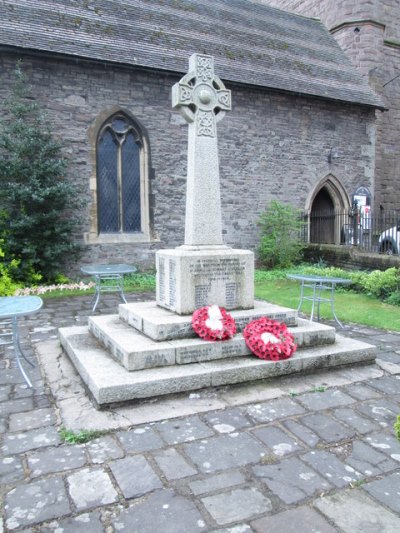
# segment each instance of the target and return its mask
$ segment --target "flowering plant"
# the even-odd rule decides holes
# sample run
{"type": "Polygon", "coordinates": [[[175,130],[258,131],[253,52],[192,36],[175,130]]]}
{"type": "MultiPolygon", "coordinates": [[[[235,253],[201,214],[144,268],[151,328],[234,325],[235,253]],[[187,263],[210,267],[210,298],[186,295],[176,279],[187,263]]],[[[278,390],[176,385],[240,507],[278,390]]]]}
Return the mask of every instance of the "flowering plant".
{"type": "Polygon", "coordinates": [[[85,283],[81,281],[82,282],[77,283],[61,284],[57,284],[45,286],[29,287],[18,289],[14,292],[14,296],[39,295],[44,294],[48,292],[52,292],[58,290],[62,291],[65,290],[76,290],[85,291],[90,289],[94,287],[96,283],[92,282],[85,283]]]}
{"type": "Polygon", "coordinates": [[[289,358],[296,350],[297,346],[294,342],[293,336],[287,329],[286,325],[273,320],[266,317],[262,317],[247,324],[243,331],[243,335],[247,345],[254,355],[262,359],[276,361],[289,358]]]}
{"type": "Polygon", "coordinates": [[[192,316],[192,326],[197,335],[203,339],[211,341],[226,340],[232,338],[236,331],[236,326],[233,318],[227,313],[225,309],[215,305],[200,308],[195,311],[192,316]]]}

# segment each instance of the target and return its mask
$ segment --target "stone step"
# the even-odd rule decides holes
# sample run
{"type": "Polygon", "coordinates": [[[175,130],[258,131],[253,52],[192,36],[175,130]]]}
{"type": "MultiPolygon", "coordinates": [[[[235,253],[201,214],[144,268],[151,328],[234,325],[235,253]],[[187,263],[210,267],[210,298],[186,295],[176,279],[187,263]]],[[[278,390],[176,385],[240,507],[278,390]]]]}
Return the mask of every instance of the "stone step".
{"type": "Polygon", "coordinates": [[[283,375],[342,365],[375,361],[376,348],[366,343],[336,335],[336,342],[332,345],[309,348],[296,352],[290,359],[278,362],[264,361],[252,356],[247,356],[223,359],[214,361],[147,369],[134,372],[129,372],[113,359],[92,335],[85,325],[59,329],[60,341],[96,402],[99,406],[139,399],[211,387],[270,378],[283,375]]]}
{"type": "MultiPolygon", "coordinates": [[[[220,342],[208,342],[197,337],[193,338],[157,342],[141,333],[120,319],[118,315],[100,315],[89,317],[88,324],[89,330],[110,353],[113,358],[129,371],[135,371],[150,368],[180,364],[185,364],[248,355],[252,355],[241,333],[237,334],[231,340],[220,342]]],[[[325,344],[331,344],[335,342],[335,328],[306,320],[298,319],[298,326],[289,328],[299,349],[306,347],[325,344]]]]}
{"type": "MultiPolygon", "coordinates": [[[[176,313],[160,307],[153,301],[122,304],[119,307],[119,314],[120,318],[155,341],[160,341],[196,337],[191,324],[191,315],[177,315],[176,313]]],[[[229,311],[235,321],[238,332],[242,331],[247,323],[264,316],[281,322],[285,322],[288,326],[295,326],[297,322],[297,311],[284,307],[262,301],[254,301],[254,309],[229,311]]]]}

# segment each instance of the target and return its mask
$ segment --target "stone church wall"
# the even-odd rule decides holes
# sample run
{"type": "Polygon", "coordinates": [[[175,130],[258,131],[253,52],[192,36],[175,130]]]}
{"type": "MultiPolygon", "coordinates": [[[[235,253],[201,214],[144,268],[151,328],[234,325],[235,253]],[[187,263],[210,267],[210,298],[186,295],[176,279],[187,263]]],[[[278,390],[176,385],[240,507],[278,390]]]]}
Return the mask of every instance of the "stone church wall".
{"type": "Polygon", "coordinates": [[[400,131],[400,78],[395,78],[400,72],[400,0],[258,0],[263,3],[302,15],[319,18],[331,32],[341,47],[352,62],[368,80],[371,86],[382,98],[387,108],[386,112],[377,114],[377,125],[375,183],[375,205],[384,207],[386,211],[395,209],[400,211],[400,193],[398,184],[400,173],[399,143],[400,131]]]}
{"type": "MultiPolygon", "coordinates": [[[[131,262],[143,267],[154,266],[154,250],[161,248],[174,247],[183,244],[184,226],[187,125],[179,114],[171,109],[171,87],[181,76],[80,61],[59,60],[36,56],[28,56],[23,59],[23,69],[29,81],[33,97],[45,108],[53,131],[61,138],[70,162],[68,177],[80,186],[88,203],[83,214],[84,223],[77,237],[85,248],[81,262],[131,262]],[[152,173],[150,203],[154,212],[154,232],[149,243],[86,244],[83,236],[89,229],[93,208],[90,185],[94,179],[93,125],[101,114],[119,107],[129,111],[146,129],[150,144],[152,173]]],[[[304,209],[309,196],[320,180],[332,173],[341,182],[350,196],[359,185],[374,188],[375,111],[364,107],[252,88],[225,82],[232,93],[232,110],[218,126],[224,236],[227,244],[253,250],[258,244],[257,218],[271,200],[276,199],[304,209]],[[336,155],[329,164],[328,157],[332,148],[336,155]]],[[[1,78],[0,100],[8,94],[17,55],[3,55],[0,59],[1,78]]],[[[71,265],[71,271],[79,271],[79,265],[71,265]]]]}

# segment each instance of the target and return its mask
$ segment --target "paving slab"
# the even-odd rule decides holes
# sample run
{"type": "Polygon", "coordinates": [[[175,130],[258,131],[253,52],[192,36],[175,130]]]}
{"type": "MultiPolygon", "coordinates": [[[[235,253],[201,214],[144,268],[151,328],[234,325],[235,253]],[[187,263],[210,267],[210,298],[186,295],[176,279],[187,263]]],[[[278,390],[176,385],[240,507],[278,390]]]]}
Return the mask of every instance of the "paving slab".
{"type": "Polygon", "coordinates": [[[268,402],[260,403],[244,408],[244,412],[256,422],[271,422],[279,418],[280,419],[291,416],[301,414],[306,412],[304,408],[297,402],[289,398],[281,398],[283,399],[278,399],[268,402]]]}
{"type": "Polygon", "coordinates": [[[399,466],[397,461],[388,457],[384,454],[380,452],[378,448],[375,448],[365,443],[366,442],[355,440],[352,444],[352,449],[350,454],[346,458],[346,463],[353,467],[360,472],[366,477],[375,476],[385,472],[389,472],[395,470],[399,466]]]}
{"type": "Polygon", "coordinates": [[[333,454],[323,450],[314,450],[300,456],[301,460],[306,463],[318,472],[332,484],[340,488],[347,486],[362,479],[362,474],[354,469],[353,467],[342,462],[333,454]]]}
{"type": "Polygon", "coordinates": [[[146,426],[145,427],[133,428],[127,431],[120,431],[115,434],[119,441],[123,449],[127,453],[139,453],[144,451],[158,449],[164,447],[164,442],[152,427],[146,426]]]}
{"type": "Polygon", "coordinates": [[[192,476],[198,474],[197,470],[193,467],[173,448],[168,448],[170,449],[162,450],[153,454],[155,460],[167,480],[174,480],[192,476]]]}
{"type": "Polygon", "coordinates": [[[282,460],[277,464],[257,466],[253,467],[253,472],[260,480],[266,484],[268,488],[286,504],[293,504],[301,502],[305,499],[331,489],[333,485],[327,481],[315,471],[296,457],[292,457],[282,460]]]}
{"type": "Polygon", "coordinates": [[[59,444],[61,441],[59,434],[55,427],[52,426],[28,431],[27,432],[11,433],[4,435],[2,450],[5,455],[10,454],[15,454],[24,452],[30,450],[59,444]]]}
{"type": "Polygon", "coordinates": [[[75,506],[78,511],[86,510],[104,505],[114,503],[118,501],[118,494],[115,489],[107,472],[101,469],[97,469],[91,470],[86,468],[69,475],[66,479],[70,496],[75,506]]]}
{"type": "Polygon", "coordinates": [[[256,533],[265,533],[271,531],[290,533],[337,533],[336,528],[332,527],[317,511],[307,506],[299,506],[298,508],[289,510],[270,516],[265,517],[250,523],[256,533]]]}
{"type": "Polygon", "coordinates": [[[165,421],[155,424],[155,428],[160,432],[164,439],[169,444],[174,444],[191,441],[212,436],[215,434],[213,430],[200,420],[198,416],[194,416],[178,421],[165,421]]]}
{"type": "Polygon", "coordinates": [[[32,452],[27,456],[27,462],[32,478],[52,473],[63,472],[84,466],[87,462],[84,446],[82,445],[75,446],[65,445],[60,447],[53,447],[43,450],[32,452]]]}
{"type": "Polygon", "coordinates": [[[224,472],[219,474],[208,476],[204,479],[196,480],[189,483],[189,487],[193,494],[198,495],[208,493],[242,484],[247,480],[241,472],[237,470],[232,470],[234,471],[224,472]]]}
{"type": "Polygon", "coordinates": [[[400,376],[388,376],[378,381],[371,381],[370,385],[374,388],[386,394],[393,395],[400,394],[400,376]]]}
{"type": "Polygon", "coordinates": [[[163,484],[150,465],[144,456],[140,455],[130,457],[126,457],[110,463],[110,468],[123,495],[127,499],[138,497],[143,495],[156,489],[162,488],[163,484]]]}
{"type": "Polygon", "coordinates": [[[327,443],[334,443],[349,439],[355,436],[356,432],[355,430],[348,427],[337,421],[327,414],[316,413],[305,416],[300,419],[306,426],[318,435],[321,439],[327,443]]]}
{"type": "Polygon", "coordinates": [[[382,479],[379,479],[370,483],[363,485],[363,489],[387,507],[399,515],[399,522],[400,520],[400,472],[398,471],[382,479]]]}
{"type": "Polygon", "coordinates": [[[283,426],[289,430],[292,434],[300,439],[303,443],[312,448],[316,446],[320,441],[320,437],[315,433],[303,424],[295,420],[287,419],[282,422],[283,426]]]}
{"type": "Polygon", "coordinates": [[[51,425],[55,423],[55,417],[52,408],[43,408],[41,409],[32,409],[27,412],[23,413],[15,413],[9,416],[9,430],[12,432],[16,432],[39,428],[51,425]]]}
{"type": "Polygon", "coordinates": [[[123,457],[124,453],[123,449],[116,440],[114,436],[110,435],[105,435],[107,436],[100,437],[89,442],[85,446],[88,453],[93,464],[101,464],[107,461],[114,459],[118,459],[123,457]]]}
{"type": "Polygon", "coordinates": [[[208,529],[202,516],[194,504],[188,499],[175,493],[172,489],[157,491],[144,499],[140,499],[131,506],[122,510],[116,518],[112,520],[112,524],[116,531],[125,531],[129,533],[136,531],[140,531],[140,533],[153,533],[157,531],[165,533],[187,533],[204,532],[208,529]]]}
{"type": "Polygon", "coordinates": [[[202,498],[202,502],[207,510],[217,523],[217,524],[222,525],[230,523],[249,519],[258,515],[272,510],[272,504],[270,500],[254,487],[250,488],[234,489],[232,491],[202,498]]]}
{"type": "Polygon", "coordinates": [[[3,485],[24,479],[25,475],[23,465],[21,459],[15,456],[9,457],[2,457],[0,461],[0,480],[3,485]]]}
{"type": "Polygon", "coordinates": [[[63,481],[60,477],[52,477],[47,479],[35,481],[26,484],[20,485],[8,492],[5,497],[5,507],[6,525],[11,530],[21,527],[33,525],[45,520],[49,520],[64,515],[69,514],[71,511],[65,487],[63,481]]]}
{"type": "Polygon", "coordinates": [[[270,426],[253,430],[252,433],[255,436],[266,445],[269,451],[279,457],[282,457],[286,455],[304,450],[304,448],[294,439],[287,434],[281,429],[278,427],[270,426]]]}
{"type": "Polygon", "coordinates": [[[184,445],[184,450],[187,455],[197,466],[201,472],[208,473],[234,468],[246,465],[250,463],[258,463],[268,450],[256,440],[246,433],[231,433],[226,435],[222,435],[208,439],[203,439],[198,442],[184,445]],[[224,450],[223,454],[220,450],[224,450]]]}
{"type": "Polygon", "coordinates": [[[322,497],[314,502],[314,506],[344,533],[398,533],[399,527],[399,519],[398,515],[391,512],[368,496],[366,493],[359,489],[353,489],[322,497]]]}
{"type": "Polygon", "coordinates": [[[395,421],[398,414],[398,406],[387,398],[383,399],[379,398],[356,406],[357,411],[364,415],[368,417],[372,420],[378,423],[382,428],[391,427],[395,421]]]}
{"type": "Polygon", "coordinates": [[[301,395],[298,400],[303,406],[307,408],[311,408],[315,411],[325,409],[347,405],[354,403],[355,401],[352,397],[344,393],[340,390],[333,388],[320,392],[316,391],[301,395]]]}
{"type": "Polygon", "coordinates": [[[203,417],[214,430],[219,433],[229,433],[238,429],[242,429],[251,425],[251,423],[247,417],[237,408],[227,408],[227,409],[209,413],[203,415],[203,417]]]}
{"type": "Polygon", "coordinates": [[[55,521],[45,526],[42,525],[40,529],[40,533],[66,533],[70,532],[77,533],[104,533],[104,527],[101,521],[100,512],[96,511],[88,513],[84,513],[77,516],[63,519],[55,521]]]}
{"type": "Polygon", "coordinates": [[[360,434],[364,434],[379,430],[379,425],[364,417],[359,415],[357,412],[350,408],[343,408],[339,409],[334,409],[332,412],[333,416],[340,421],[353,428],[360,434]]]}
{"type": "Polygon", "coordinates": [[[375,433],[364,437],[364,441],[375,449],[379,450],[382,453],[394,460],[400,462],[400,442],[396,438],[396,437],[390,434],[379,433],[375,433]]]}

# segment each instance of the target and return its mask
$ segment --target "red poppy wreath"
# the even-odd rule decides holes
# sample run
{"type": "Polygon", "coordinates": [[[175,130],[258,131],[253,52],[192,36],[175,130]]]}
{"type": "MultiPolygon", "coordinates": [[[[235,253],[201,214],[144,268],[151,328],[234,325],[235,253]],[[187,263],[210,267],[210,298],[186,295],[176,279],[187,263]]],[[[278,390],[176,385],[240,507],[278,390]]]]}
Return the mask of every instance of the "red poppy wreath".
{"type": "Polygon", "coordinates": [[[205,340],[212,341],[226,340],[232,338],[236,331],[236,326],[233,318],[228,314],[224,308],[219,307],[215,305],[200,308],[195,311],[192,316],[192,326],[197,335],[205,340]]]}
{"type": "Polygon", "coordinates": [[[297,346],[294,342],[293,336],[287,329],[286,325],[270,319],[263,317],[247,324],[243,332],[246,343],[254,355],[262,359],[276,361],[289,358],[296,350],[297,346]]]}

